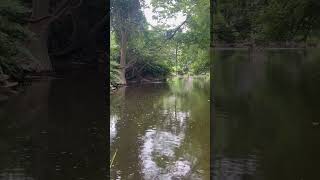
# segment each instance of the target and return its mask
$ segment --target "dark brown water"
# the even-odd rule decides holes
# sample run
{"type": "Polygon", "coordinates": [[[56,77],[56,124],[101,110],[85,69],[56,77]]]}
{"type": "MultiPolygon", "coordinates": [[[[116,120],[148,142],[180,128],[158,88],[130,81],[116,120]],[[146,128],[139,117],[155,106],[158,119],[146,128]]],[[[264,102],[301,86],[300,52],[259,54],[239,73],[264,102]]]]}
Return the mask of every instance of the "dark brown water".
{"type": "Polygon", "coordinates": [[[110,138],[110,145],[111,151],[110,156],[111,160],[113,155],[116,151],[117,153],[111,169],[111,179],[130,179],[137,180],[144,179],[148,180],[153,179],[165,180],[176,179],[209,179],[210,155],[210,106],[209,97],[210,91],[208,78],[185,78],[183,79],[176,79],[164,84],[152,84],[135,87],[127,87],[120,90],[111,96],[110,138]]]}
{"type": "Polygon", "coordinates": [[[85,72],[65,75],[60,79],[42,80],[34,83],[26,87],[24,92],[10,99],[6,104],[2,104],[0,108],[0,179],[3,180],[106,180],[106,161],[107,157],[106,150],[106,124],[107,120],[103,118],[105,110],[105,101],[104,97],[102,75],[85,72]]]}
{"type": "MultiPolygon", "coordinates": [[[[215,94],[212,108],[215,112],[212,121],[214,128],[210,130],[213,135],[213,157],[212,172],[215,180],[313,180],[320,179],[319,167],[320,157],[320,53],[316,51],[278,50],[260,52],[236,51],[221,51],[215,53],[213,81],[215,94]]],[[[108,118],[102,119],[105,108],[102,76],[82,73],[65,76],[61,79],[42,80],[26,87],[25,92],[11,98],[10,101],[0,106],[0,180],[6,180],[101,180],[105,179],[107,153],[106,148],[106,129],[108,118]]],[[[111,171],[111,178],[118,179],[209,179],[210,125],[209,115],[210,109],[209,95],[210,91],[209,82],[203,79],[180,79],[164,84],[157,84],[121,89],[111,97],[110,138],[111,157],[117,151],[111,171]]]]}
{"type": "Polygon", "coordinates": [[[270,50],[257,52],[239,51],[216,51],[214,57],[214,71],[213,78],[215,99],[213,107],[215,112],[214,118],[213,139],[214,146],[213,151],[213,171],[214,179],[221,180],[311,180],[320,179],[319,169],[320,165],[320,60],[320,54],[318,50],[270,50]]]}

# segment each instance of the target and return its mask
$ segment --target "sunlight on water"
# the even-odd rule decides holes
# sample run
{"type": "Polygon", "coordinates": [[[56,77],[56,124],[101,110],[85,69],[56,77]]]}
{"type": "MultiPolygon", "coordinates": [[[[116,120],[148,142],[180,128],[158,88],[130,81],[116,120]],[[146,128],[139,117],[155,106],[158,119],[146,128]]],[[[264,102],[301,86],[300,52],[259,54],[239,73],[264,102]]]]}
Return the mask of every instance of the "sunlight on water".
{"type": "Polygon", "coordinates": [[[110,142],[112,145],[113,140],[116,136],[117,132],[116,126],[118,119],[119,118],[115,115],[112,115],[110,118],[110,142]]]}
{"type": "MultiPolygon", "coordinates": [[[[129,87],[111,97],[112,111],[110,122],[113,128],[114,123],[117,127],[117,134],[112,143],[111,154],[117,148],[119,153],[114,165],[111,169],[111,174],[113,178],[130,179],[161,179],[165,180],[176,179],[209,179],[209,123],[209,104],[207,100],[209,95],[208,82],[189,78],[190,79],[175,79],[167,84],[149,85],[145,85],[141,87],[129,87]],[[115,115],[119,117],[116,124],[114,122],[115,115]],[[198,141],[201,137],[202,141],[198,141]],[[208,136],[201,136],[207,134],[208,136]]],[[[110,133],[113,134],[113,129],[110,133]]]]}

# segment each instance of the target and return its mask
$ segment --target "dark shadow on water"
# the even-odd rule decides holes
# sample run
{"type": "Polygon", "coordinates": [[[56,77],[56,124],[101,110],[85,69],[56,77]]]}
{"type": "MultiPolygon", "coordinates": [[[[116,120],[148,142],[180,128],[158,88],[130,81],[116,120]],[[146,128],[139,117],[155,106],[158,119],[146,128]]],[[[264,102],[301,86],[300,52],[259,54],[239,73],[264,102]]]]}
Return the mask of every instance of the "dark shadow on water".
{"type": "Polygon", "coordinates": [[[215,89],[214,104],[215,116],[213,137],[212,141],[214,157],[212,167],[213,179],[224,180],[248,180],[252,179],[261,180],[314,179],[320,179],[318,168],[320,164],[320,128],[319,124],[320,114],[319,108],[320,102],[319,92],[320,88],[320,54],[315,50],[270,50],[253,52],[243,51],[216,51],[214,55],[214,70],[213,81],[215,89]]]}
{"type": "Polygon", "coordinates": [[[1,107],[0,112],[0,180],[17,179],[40,180],[50,180],[93,179],[98,180],[106,179],[106,168],[107,150],[106,145],[107,137],[106,132],[105,105],[103,86],[103,75],[99,73],[88,71],[79,71],[65,74],[59,78],[52,78],[31,83],[32,85],[25,87],[25,91],[12,99],[1,107]]]}

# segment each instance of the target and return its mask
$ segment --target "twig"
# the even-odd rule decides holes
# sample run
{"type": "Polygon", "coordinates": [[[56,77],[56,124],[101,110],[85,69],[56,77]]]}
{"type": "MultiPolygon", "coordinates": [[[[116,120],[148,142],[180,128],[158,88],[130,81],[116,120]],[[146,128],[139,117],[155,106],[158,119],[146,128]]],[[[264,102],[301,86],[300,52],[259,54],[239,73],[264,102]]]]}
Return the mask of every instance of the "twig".
{"type": "Polygon", "coordinates": [[[117,148],[114,154],[110,163],[110,169],[112,167],[114,159],[115,159],[118,149],[117,148]]]}

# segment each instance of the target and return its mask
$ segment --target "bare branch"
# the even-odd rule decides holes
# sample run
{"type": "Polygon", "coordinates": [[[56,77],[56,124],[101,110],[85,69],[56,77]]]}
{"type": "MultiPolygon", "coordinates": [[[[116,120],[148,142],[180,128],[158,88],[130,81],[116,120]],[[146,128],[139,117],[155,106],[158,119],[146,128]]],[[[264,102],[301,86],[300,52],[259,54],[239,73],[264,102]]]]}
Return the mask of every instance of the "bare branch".
{"type": "Polygon", "coordinates": [[[181,23],[178,27],[174,29],[173,34],[171,34],[171,36],[167,38],[168,40],[172,39],[175,35],[187,21],[188,20],[188,16],[185,21],[181,23]]]}
{"type": "Polygon", "coordinates": [[[72,6],[72,1],[74,0],[64,0],[56,9],[53,13],[46,16],[41,17],[34,19],[27,19],[27,22],[33,23],[37,23],[41,22],[45,20],[48,20],[49,23],[57,19],[63,15],[65,13],[72,9],[80,7],[83,1],[84,0],[79,0],[79,1],[76,5],[72,6]]]}
{"type": "Polygon", "coordinates": [[[52,15],[46,15],[48,16],[44,16],[39,18],[33,19],[33,18],[25,20],[28,22],[32,23],[36,23],[40,22],[44,20],[48,20],[47,19],[52,17],[52,15]]]}
{"type": "Polygon", "coordinates": [[[97,32],[96,31],[106,23],[109,18],[108,14],[107,16],[106,14],[102,19],[93,26],[89,32],[89,34],[93,34],[97,32]]]}
{"type": "Polygon", "coordinates": [[[137,59],[133,59],[135,60],[132,60],[126,64],[125,68],[127,69],[128,68],[132,67],[137,61],[137,59]]]}

